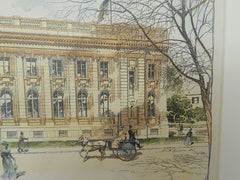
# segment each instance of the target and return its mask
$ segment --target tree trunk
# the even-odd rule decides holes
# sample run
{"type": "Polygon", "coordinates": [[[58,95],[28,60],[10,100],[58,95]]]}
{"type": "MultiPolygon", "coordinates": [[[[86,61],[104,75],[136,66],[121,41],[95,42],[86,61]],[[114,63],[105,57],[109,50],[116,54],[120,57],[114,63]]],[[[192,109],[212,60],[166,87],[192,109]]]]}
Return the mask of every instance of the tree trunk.
{"type": "Polygon", "coordinates": [[[209,154],[208,159],[209,157],[208,162],[208,166],[207,177],[206,179],[208,180],[209,178],[210,165],[211,153],[212,137],[212,117],[211,108],[210,97],[209,99],[210,95],[211,94],[208,94],[206,89],[204,87],[200,87],[201,89],[201,93],[203,105],[205,111],[207,127],[208,135],[208,148],[209,154]]]}

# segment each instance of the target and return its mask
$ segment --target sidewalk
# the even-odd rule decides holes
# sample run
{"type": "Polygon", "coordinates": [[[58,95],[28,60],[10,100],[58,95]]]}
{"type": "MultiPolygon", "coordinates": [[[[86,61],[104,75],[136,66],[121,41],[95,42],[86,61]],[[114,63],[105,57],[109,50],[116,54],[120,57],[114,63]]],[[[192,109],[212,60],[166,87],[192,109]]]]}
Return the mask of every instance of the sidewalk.
{"type": "MultiPolygon", "coordinates": [[[[187,147],[182,143],[184,142],[162,142],[149,144],[145,144],[143,148],[139,151],[147,151],[155,149],[163,150],[167,148],[168,149],[179,149],[192,148],[190,147],[197,148],[195,147],[199,148],[203,147],[203,148],[208,146],[208,143],[204,141],[205,142],[197,142],[192,145],[193,146],[187,147]]],[[[48,147],[38,148],[32,148],[30,147],[28,152],[24,153],[21,153],[17,152],[17,148],[12,148],[10,147],[12,154],[35,154],[54,153],[65,153],[78,152],[80,151],[82,147],[80,146],[75,146],[71,147],[52,147],[46,148],[48,147]]],[[[106,149],[106,151],[110,151],[112,150],[106,149]]]]}
{"type": "Polygon", "coordinates": [[[49,153],[64,153],[69,152],[67,153],[75,152],[79,152],[81,150],[81,146],[75,146],[73,147],[56,147],[44,148],[46,147],[42,148],[32,148],[30,147],[28,152],[22,153],[17,152],[17,148],[12,148],[10,147],[12,154],[32,154],[49,153]]]}

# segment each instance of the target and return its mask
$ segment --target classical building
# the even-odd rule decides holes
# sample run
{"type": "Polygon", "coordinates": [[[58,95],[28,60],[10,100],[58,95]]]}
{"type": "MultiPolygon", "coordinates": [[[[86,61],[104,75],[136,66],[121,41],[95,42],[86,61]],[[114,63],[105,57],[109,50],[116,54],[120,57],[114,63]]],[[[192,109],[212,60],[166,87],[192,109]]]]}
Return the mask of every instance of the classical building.
{"type": "MultiPolygon", "coordinates": [[[[165,70],[167,59],[158,53],[136,26],[116,24],[112,25],[96,24],[88,24],[66,21],[57,21],[42,19],[32,19],[17,17],[0,17],[0,118],[1,140],[17,141],[21,130],[32,141],[57,140],[75,140],[82,135],[90,136],[94,138],[105,138],[114,136],[121,130],[128,131],[128,126],[132,125],[138,138],[155,137],[168,137],[168,130],[166,112],[166,96],[162,86],[160,73],[165,70]]],[[[161,40],[167,37],[165,28],[152,29],[150,37],[161,40]]],[[[167,50],[167,46],[159,43],[158,47],[167,50]]]]}

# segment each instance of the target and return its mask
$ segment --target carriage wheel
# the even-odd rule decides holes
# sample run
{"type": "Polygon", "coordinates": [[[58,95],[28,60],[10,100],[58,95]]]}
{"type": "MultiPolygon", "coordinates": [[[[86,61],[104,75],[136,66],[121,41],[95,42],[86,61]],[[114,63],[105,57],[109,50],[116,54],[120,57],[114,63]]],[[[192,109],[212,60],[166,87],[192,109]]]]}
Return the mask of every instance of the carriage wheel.
{"type": "Polygon", "coordinates": [[[130,143],[126,143],[122,145],[120,149],[118,149],[118,154],[120,159],[124,161],[128,161],[134,159],[136,156],[136,150],[135,145],[134,145],[130,143]]]}

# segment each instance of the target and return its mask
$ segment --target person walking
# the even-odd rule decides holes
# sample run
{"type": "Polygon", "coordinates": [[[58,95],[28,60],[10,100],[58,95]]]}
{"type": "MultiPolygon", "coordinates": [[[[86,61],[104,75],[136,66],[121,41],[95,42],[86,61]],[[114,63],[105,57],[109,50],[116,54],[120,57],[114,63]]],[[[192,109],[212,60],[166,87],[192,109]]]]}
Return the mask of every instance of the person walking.
{"type": "Polygon", "coordinates": [[[19,139],[18,144],[18,152],[23,152],[25,147],[24,144],[24,140],[25,140],[29,139],[24,137],[24,134],[21,130],[19,139]]]}
{"type": "Polygon", "coordinates": [[[15,180],[17,177],[16,171],[17,171],[16,161],[14,157],[13,157],[9,148],[8,142],[4,141],[1,143],[4,147],[4,149],[1,149],[0,153],[1,151],[2,164],[4,172],[2,176],[1,175],[2,179],[7,180],[15,180]]]}
{"type": "Polygon", "coordinates": [[[194,142],[193,143],[191,139],[192,137],[193,132],[192,134],[192,129],[191,127],[186,135],[186,139],[185,137],[184,144],[187,146],[191,146],[194,142]]]}

